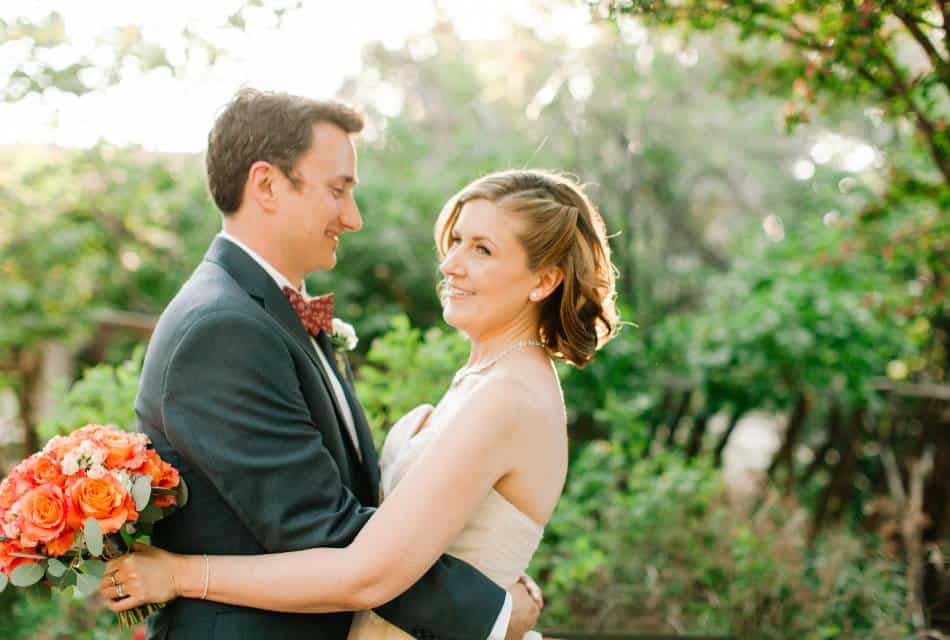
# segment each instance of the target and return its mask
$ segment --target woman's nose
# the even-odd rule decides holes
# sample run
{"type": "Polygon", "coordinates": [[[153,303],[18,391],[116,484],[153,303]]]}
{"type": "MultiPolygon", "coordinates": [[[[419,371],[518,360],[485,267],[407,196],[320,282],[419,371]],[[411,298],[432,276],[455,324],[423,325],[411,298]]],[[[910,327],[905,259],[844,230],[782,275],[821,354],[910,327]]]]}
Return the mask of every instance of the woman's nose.
{"type": "Polygon", "coordinates": [[[464,268],[461,261],[458,256],[458,252],[454,248],[450,248],[446,255],[442,260],[439,266],[440,272],[445,276],[459,276],[464,275],[464,268]]]}

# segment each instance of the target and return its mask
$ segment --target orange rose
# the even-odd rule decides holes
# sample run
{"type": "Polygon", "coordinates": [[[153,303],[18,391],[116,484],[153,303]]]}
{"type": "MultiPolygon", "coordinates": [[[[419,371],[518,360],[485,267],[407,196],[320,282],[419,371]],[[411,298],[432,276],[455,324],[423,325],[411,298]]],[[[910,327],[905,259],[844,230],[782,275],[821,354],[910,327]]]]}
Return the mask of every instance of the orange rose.
{"type": "Polygon", "coordinates": [[[44,484],[31,490],[22,497],[18,503],[19,507],[19,518],[17,524],[20,529],[22,538],[39,543],[46,543],[57,539],[62,533],[66,525],[66,519],[67,511],[63,493],[59,487],[51,484],[44,484]]]}
{"type": "Polygon", "coordinates": [[[82,528],[87,518],[92,517],[98,521],[104,534],[114,533],[126,522],[136,521],[138,517],[132,497],[112,475],[108,474],[100,478],[92,478],[80,475],[70,482],[67,488],[68,504],[68,514],[67,518],[69,526],[77,530],[82,528]]]}
{"type": "MultiPolygon", "coordinates": [[[[178,486],[180,481],[179,472],[170,464],[161,460],[156,451],[148,450],[146,456],[146,462],[138,472],[151,476],[152,480],[152,487],[168,489],[173,489],[178,486]]],[[[152,500],[155,505],[161,507],[167,507],[175,504],[177,498],[173,495],[153,495],[152,500]]]]}
{"type": "Polygon", "coordinates": [[[54,556],[61,556],[71,549],[75,539],[75,532],[71,529],[66,529],[57,539],[46,543],[45,548],[47,555],[54,556]]]}
{"type": "Polygon", "coordinates": [[[146,453],[145,440],[141,435],[124,432],[116,428],[107,427],[101,429],[95,433],[94,440],[108,451],[104,464],[109,469],[117,468],[136,469],[144,463],[146,453]]]}
{"type": "Polygon", "coordinates": [[[16,567],[23,564],[33,563],[36,561],[31,559],[12,556],[11,553],[20,552],[24,550],[17,544],[13,542],[0,542],[0,570],[9,576],[16,567]]]}

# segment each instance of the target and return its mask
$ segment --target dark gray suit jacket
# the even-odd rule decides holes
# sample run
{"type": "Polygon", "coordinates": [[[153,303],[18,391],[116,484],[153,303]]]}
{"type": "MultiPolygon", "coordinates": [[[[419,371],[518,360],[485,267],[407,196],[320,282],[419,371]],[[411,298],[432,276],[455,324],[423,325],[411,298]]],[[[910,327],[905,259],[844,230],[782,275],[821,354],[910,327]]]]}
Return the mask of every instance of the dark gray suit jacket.
{"type": "MultiPolygon", "coordinates": [[[[199,266],[161,316],[148,348],[135,407],[140,431],[148,435],[161,457],[178,468],[191,489],[188,505],[156,525],[153,543],[177,553],[243,555],[348,545],[372,514],[378,498],[380,477],[376,453],[366,421],[347,381],[342,383],[357,427],[362,465],[330,392],[328,374],[319,364],[312,342],[277,283],[246,252],[228,240],[217,237],[199,266]]],[[[418,638],[485,640],[502,606],[505,592],[465,562],[445,555],[415,586],[377,610],[378,614],[418,638]]],[[[325,640],[346,638],[352,614],[285,614],[191,599],[177,599],[149,620],[149,638],[166,640],[251,639],[325,640]]],[[[317,341],[333,363],[328,338],[322,333],[317,341]]]]}

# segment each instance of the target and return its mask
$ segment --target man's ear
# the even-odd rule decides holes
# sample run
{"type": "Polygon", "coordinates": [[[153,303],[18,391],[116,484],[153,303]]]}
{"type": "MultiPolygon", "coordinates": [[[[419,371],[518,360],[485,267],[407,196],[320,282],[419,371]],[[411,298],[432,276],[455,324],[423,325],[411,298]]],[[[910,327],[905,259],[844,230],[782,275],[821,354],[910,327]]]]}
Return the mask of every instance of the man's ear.
{"type": "Polygon", "coordinates": [[[552,266],[542,271],[538,276],[536,283],[531,292],[530,296],[531,300],[537,302],[543,300],[554,292],[559,285],[563,282],[563,270],[558,266],[552,266]]]}
{"type": "Polygon", "coordinates": [[[275,179],[278,169],[273,165],[265,161],[257,161],[249,167],[247,181],[245,187],[245,196],[250,197],[265,211],[272,211],[277,209],[277,194],[275,188],[275,179]]]}

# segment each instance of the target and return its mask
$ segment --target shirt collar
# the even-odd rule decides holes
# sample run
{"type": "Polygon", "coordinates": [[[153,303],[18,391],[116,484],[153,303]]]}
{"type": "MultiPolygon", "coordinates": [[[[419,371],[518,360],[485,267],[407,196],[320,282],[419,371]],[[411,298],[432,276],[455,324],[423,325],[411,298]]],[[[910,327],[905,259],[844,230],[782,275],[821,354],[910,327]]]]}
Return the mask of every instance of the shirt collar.
{"type": "Polygon", "coordinates": [[[289,287],[297,291],[306,296],[306,283],[302,281],[298,287],[293,286],[288,279],[261,256],[240,240],[235,237],[224,230],[221,230],[218,235],[239,247],[260,265],[272,278],[281,290],[285,287],[289,287]]]}

